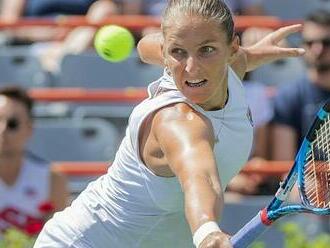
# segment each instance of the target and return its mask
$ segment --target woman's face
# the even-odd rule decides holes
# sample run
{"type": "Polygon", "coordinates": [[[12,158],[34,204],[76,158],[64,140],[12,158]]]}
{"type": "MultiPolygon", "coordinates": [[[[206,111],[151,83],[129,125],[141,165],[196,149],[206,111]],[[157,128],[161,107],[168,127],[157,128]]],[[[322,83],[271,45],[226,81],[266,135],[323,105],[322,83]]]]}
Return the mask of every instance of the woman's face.
{"type": "Polygon", "coordinates": [[[183,15],[175,20],[170,20],[165,31],[164,44],[162,48],[166,66],[170,71],[179,90],[190,100],[207,110],[218,108],[223,106],[226,97],[227,85],[227,67],[228,61],[234,50],[233,45],[228,40],[226,33],[220,29],[218,24],[212,20],[206,20],[200,17],[183,15]]]}

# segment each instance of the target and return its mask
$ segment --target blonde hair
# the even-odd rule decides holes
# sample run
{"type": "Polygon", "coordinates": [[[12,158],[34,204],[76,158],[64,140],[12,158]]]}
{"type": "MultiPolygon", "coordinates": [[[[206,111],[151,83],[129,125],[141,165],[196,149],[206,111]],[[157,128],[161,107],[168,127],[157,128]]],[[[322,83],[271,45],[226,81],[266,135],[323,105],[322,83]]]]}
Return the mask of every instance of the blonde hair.
{"type": "Polygon", "coordinates": [[[166,8],[163,15],[162,24],[162,30],[165,36],[166,30],[170,25],[169,21],[174,20],[184,13],[190,16],[198,16],[203,18],[207,20],[212,20],[216,21],[219,25],[219,30],[225,31],[228,38],[228,42],[231,42],[234,36],[234,26],[233,17],[231,12],[227,5],[221,0],[169,0],[166,8]]]}

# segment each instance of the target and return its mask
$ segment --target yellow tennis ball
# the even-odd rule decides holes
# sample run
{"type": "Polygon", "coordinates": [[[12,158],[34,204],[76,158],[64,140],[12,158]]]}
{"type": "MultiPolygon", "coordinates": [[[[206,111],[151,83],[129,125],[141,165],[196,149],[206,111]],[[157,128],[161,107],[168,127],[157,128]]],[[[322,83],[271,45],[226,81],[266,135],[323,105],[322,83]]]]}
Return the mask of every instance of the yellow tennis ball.
{"type": "Polygon", "coordinates": [[[130,31],[126,28],[115,25],[108,25],[100,28],[97,32],[94,39],[94,46],[98,54],[104,59],[111,62],[119,62],[125,60],[131,53],[135,45],[134,37],[130,31]]]}

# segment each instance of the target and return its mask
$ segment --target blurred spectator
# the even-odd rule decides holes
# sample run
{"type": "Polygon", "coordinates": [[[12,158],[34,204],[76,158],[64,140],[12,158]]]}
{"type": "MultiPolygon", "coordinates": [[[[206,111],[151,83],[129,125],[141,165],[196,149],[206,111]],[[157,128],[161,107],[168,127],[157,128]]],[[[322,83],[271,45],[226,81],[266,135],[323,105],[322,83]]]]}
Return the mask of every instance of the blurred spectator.
{"type": "Polygon", "coordinates": [[[0,232],[12,227],[22,230],[29,234],[37,234],[47,217],[55,211],[61,210],[66,206],[68,193],[66,186],[66,181],[64,177],[58,173],[51,170],[49,163],[27,153],[25,149],[28,141],[33,132],[33,122],[31,112],[33,106],[33,102],[23,90],[17,87],[0,88],[0,232]]]}
{"type": "MultiPolygon", "coordinates": [[[[302,34],[302,45],[306,52],[304,58],[306,69],[306,74],[302,75],[301,79],[295,82],[284,85],[280,88],[274,100],[274,116],[272,121],[271,152],[271,158],[275,160],[294,160],[298,148],[303,138],[306,134],[317,112],[326,100],[330,99],[330,10],[323,9],[314,11],[305,19],[302,34]]],[[[298,221],[305,230],[308,235],[312,237],[323,231],[329,232],[330,228],[329,218],[313,216],[305,219],[303,214],[302,217],[297,216],[298,221]]],[[[291,200],[296,201],[299,197],[298,189],[294,189],[291,195],[291,200]]]]}
{"type": "MultiPolygon", "coordinates": [[[[167,1],[165,0],[133,0],[135,1],[129,0],[113,0],[121,9],[122,14],[137,14],[148,15],[161,16],[163,10],[166,5],[167,1]]],[[[235,14],[248,15],[263,15],[264,13],[262,5],[263,0],[224,0],[235,14]]]]}
{"type": "Polygon", "coordinates": [[[277,160],[293,160],[297,149],[303,137],[306,133],[315,115],[319,108],[326,100],[330,98],[330,11],[324,10],[317,10],[306,18],[302,32],[303,46],[306,51],[304,58],[306,65],[306,69],[307,75],[302,75],[302,78],[296,82],[285,85],[279,90],[274,102],[274,117],[272,121],[272,159],[277,160]]]}
{"type": "Polygon", "coordinates": [[[163,13],[162,12],[166,5],[167,1],[165,0],[133,0],[135,1],[129,0],[112,0],[118,7],[120,11],[118,12],[121,14],[130,15],[128,14],[139,15],[150,15],[159,16],[163,13]]]}
{"type": "Polygon", "coordinates": [[[2,0],[1,18],[5,19],[9,21],[15,21],[24,16],[29,17],[37,17],[63,15],[84,15],[87,13],[88,9],[95,0],[76,0],[72,1],[68,0],[2,0]]]}
{"type": "MultiPolygon", "coordinates": [[[[67,54],[78,54],[92,47],[93,41],[97,28],[93,27],[78,27],[71,30],[62,41],[56,41],[44,43],[40,43],[34,46],[32,50],[32,53],[39,57],[44,68],[46,70],[53,73],[57,73],[59,69],[62,58],[67,54]]],[[[91,5],[86,15],[86,19],[91,22],[95,22],[100,21],[110,15],[117,13],[117,8],[112,1],[106,0],[98,0],[91,5]]]]}
{"type": "Polygon", "coordinates": [[[265,15],[265,13],[263,9],[263,5],[262,4],[264,0],[226,0],[225,1],[231,9],[234,14],[237,15],[265,15]]]}
{"type": "MultiPolygon", "coordinates": [[[[54,17],[60,15],[85,15],[90,6],[97,0],[77,0],[73,1],[61,0],[2,0],[2,3],[0,15],[1,20],[10,21],[8,22],[16,21],[20,18],[25,17],[54,17]]],[[[68,29],[63,27],[26,27],[22,28],[17,28],[6,32],[8,37],[8,43],[13,45],[28,44],[32,42],[40,41],[59,40],[64,38],[68,31],[68,29]]]]}
{"type": "Polygon", "coordinates": [[[101,0],[104,2],[108,2],[108,4],[110,4],[114,6],[115,12],[116,14],[125,15],[153,15],[157,16],[161,14],[167,2],[166,0],[101,0]]]}

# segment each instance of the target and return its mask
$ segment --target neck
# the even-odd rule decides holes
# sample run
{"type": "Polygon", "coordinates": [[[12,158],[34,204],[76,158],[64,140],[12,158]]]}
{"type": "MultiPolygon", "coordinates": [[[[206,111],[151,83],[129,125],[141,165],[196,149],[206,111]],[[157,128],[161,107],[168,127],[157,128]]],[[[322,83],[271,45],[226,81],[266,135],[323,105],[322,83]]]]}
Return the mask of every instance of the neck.
{"type": "Polygon", "coordinates": [[[200,105],[204,110],[209,111],[214,111],[219,110],[224,108],[228,100],[229,95],[228,90],[228,73],[226,72],[225,76],[223,79],[222,83],[221,83],[219,88],[211,97],[211,99],[215,99],[217,100],[212,103],[211,104],[211,100],[204,104],[200,104],[200,105]]]}
{"type": "Polygon", "coordinates": [[[21,170],[21,169],[23,162],[23,156],[0,156],[0,179],[10,186],[14,184],[15,184],[21,170]]]}
{"type": "Polygon", "coordinates": [[[316,69],[312,70],[310,69],[308,72],[309,78],[314,84],[320,87],[325,90],[330,91],[330,70],[322,72],[317,72],[316,69]]]}

